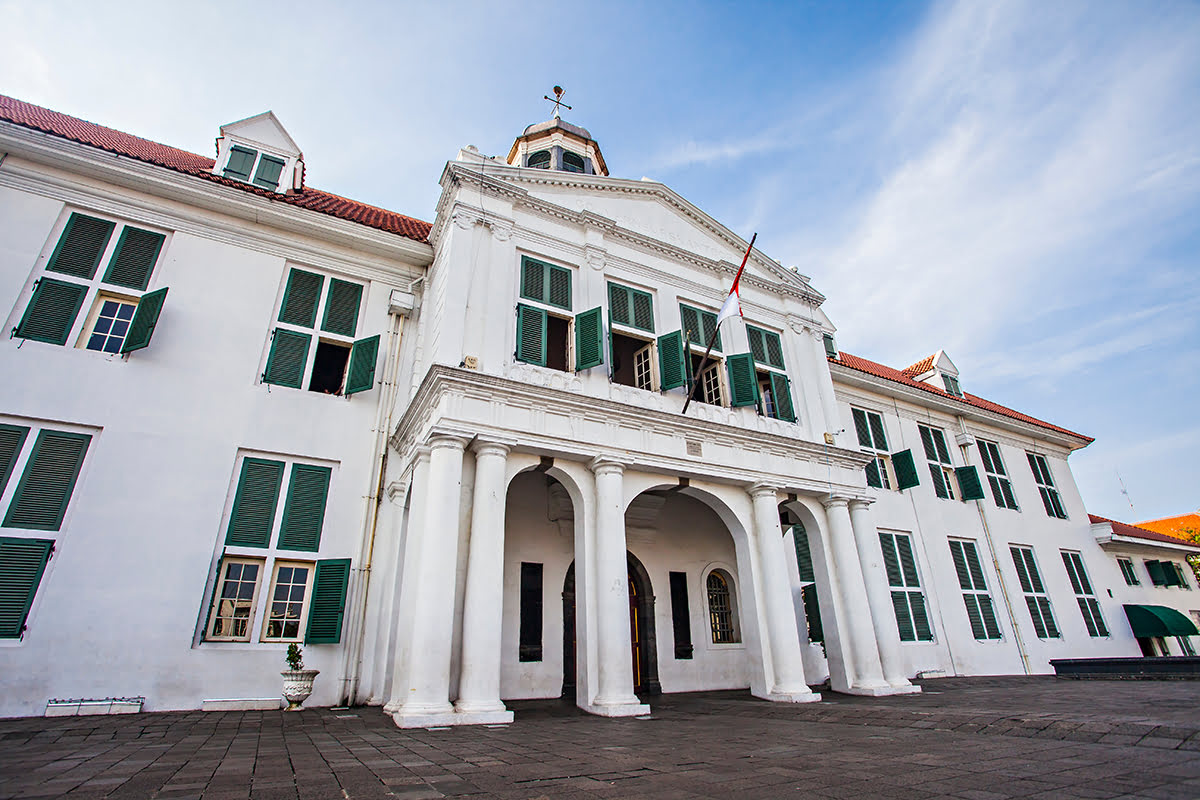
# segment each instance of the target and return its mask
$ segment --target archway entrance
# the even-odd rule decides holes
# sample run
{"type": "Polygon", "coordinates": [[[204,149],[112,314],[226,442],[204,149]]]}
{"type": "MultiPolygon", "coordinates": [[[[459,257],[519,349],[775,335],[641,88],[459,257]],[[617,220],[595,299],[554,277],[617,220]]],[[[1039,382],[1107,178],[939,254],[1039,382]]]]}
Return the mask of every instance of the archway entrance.
{"type": "MultiPolygon", "coordinates": [[[[631,654],[635,693],[639,695],[657,695],[662,693],[658,672],[653,590],[649,576],[641,562],[627,551],[630,608],[631,654]]],[[[574,700],[576,693],[576,626],[575,565],[573,561],[566,573],[563,590],[563,681],[562,698],[574,700]]]]}

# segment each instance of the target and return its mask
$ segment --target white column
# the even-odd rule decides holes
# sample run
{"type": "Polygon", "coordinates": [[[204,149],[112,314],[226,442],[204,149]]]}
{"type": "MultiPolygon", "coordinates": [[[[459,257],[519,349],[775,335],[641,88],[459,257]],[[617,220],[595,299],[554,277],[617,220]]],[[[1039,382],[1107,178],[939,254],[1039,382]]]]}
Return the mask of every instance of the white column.
{"type": "Polygon", "coordinates": [[[493,442],[477,442],[473,448],[476,454],[476,466],[464,603],[459,696],[454,706],[461,722],[467,724],[511,722],[513,717],[500,700],[501,642],[503,598],[504,535],[506,491],[505,480],[508,446],[493,442]]]}
{"type": "Polygon", "coordinates": [[[882,560],[882,552],[877,533],[871,520],[868,500],[854,499],[848,503],[850,520],[856,544],[884,678],[889,685],[899,693],[917,693],[921,687],[913,686],[908,679],[901,655],[898,629],[896,625],[890,590],[885,581],[886,575],[882,560]]]}
{"type": "Polygon", "coordinates": [[[415,555],[420,559],[410,574],[416,577],[418,586],[409,607],[401,609],[401,615],[411,615],[411,634],[397,645],[408,650],[407,685],[393,688],[399,702],[393,717],[399,727],[423,727],[457,723],[449,693],[455,583],[463,459],[466,440],[457,436],[437,435],[430,441],[429,475],[422,528],[408,531],[409,538],[420,537],[421,543],[415,555]]]}
{"type": "Polygon", "coordinates": [[[829,526],[828,539],[840,594],[841,610],[837,620],[842,644],[850,649],[850,657],[844,659],[853,674],[847,676],[849,686],[837,690],[853,694],[878,695],[895,693],[883,678],[870,607],[868,602],[846,498],[834,497],[823,501],[829,526]]]}
{"type": "Polygon", "coordinates": [[[759,554],[758,565],[761,576],[761,585],[773,676],[766,699],[785,702],[812,702],[820,699],[820,695],[813,693],[806,684],[790,584],[788,579],[782,531],[779,521],[777,487],[757,484],[749,488],[753,506],[755,544],[759,554]]]}
{"type": "Polygon", "coordinates": [[[596,491],[595,560],[592,572],[594,576],[597,629],[598,676],[596,696],[587,710],[607,716],[629,716],[650,714],[649,706],[640,703],[634,692],[631,643],[628,569],[624,521],[623,464],[599,456],[589,465],[594,474],[596,491]]]}

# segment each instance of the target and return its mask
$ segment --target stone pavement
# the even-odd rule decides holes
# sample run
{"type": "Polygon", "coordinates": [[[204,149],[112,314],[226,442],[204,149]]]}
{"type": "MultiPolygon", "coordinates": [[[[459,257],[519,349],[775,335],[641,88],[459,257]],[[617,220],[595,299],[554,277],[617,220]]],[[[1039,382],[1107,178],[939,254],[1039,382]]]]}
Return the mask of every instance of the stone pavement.
{"type": "Polygon", "coordinates": [[[922,696],[870,699],[827,694],[823,703],[794,706],[761,702],[745,692],[710,692],[653,698],[651,718],[603,720],[554,701],[513,702],[517,722],[507,726],[401,731],[378,708],[309,709],[304,712],[149,713],[131,716],[0,719],[0,797],[98,798],[321,799],[474,797],[537,800],[597,798],[869,798],[1200,798],[1200,685],[1193,682],[1073,681],[1038,678],[955,678],[925,682],[922,696]]]}

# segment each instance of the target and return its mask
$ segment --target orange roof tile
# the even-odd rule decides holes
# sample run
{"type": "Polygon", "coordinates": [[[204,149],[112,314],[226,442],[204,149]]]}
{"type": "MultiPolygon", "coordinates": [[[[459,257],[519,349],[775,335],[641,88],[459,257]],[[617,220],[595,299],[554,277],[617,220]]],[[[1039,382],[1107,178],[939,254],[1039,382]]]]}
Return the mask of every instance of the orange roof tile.
{"type": "Polygon", "coordinates": [[[926,373],[933,369],[936,353],[926,357],[900,371],[913,378],[926,373]]]}
{"type": "MultiPolygon", "coordinates": [[[[1173,544],[1187,544],[1191,543],[1176,537],[1146,529],[1140,525],[1133,525],[1116,521],[1096,515],[1089,514],[1089,518],[1092,523],[1108,523],[1112,525],[1113,533],[1117,535],[1173,544]]],[[[1200,545],[1196,546],[1200,549],[1200,545]]]]}
{"type": "Polygon", "coordinates": [[[1041,420],[971,394],[966,392],[962,397],[954,396],[935,386],[915,380],[904,372],[842,351],[838,356],[828,358],[832,363],[841,364],[846,367],[938,395],[943,398],[961,403],[1027,423],[1072,436],[1091,443],[1093,438],[1041,420]]]}
{"type": "Polygon", "coordinates": [[[1188,529],[1194,532],[1200,532],[1200,513],[1187,514],[1140,522],[1137,526],[1162,534],[1175,537],[1187,541],[1191,541],[1186,534],[1188,529]]]}
{"type": "Polygon", "coordinates": [[[417,219],[309,187],[297,192],[282,194],[213,174],[213,159],[154,142],[9,97],[0,95],[0,120],[77,142],[113,153],[242,190],[275,201],[289,204],[422,242],[427,241],[431,224],[417,219]]]}

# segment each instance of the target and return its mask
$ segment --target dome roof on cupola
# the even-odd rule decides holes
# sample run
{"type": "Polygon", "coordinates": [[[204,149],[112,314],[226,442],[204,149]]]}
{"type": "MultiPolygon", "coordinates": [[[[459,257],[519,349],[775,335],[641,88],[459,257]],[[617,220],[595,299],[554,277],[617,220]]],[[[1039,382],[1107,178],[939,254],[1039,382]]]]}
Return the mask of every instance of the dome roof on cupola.
{"type": "MultiPolygon", "coordinates": [[[[557,101],[555,115],[549,120],[529,125],[514,142],[506,161],[510,166],[582,174],[608,176],[608,170],[598,144],[587,129],[561,119],[558,109],[560,105],[571,108],[557,101]]],[[[555,96],[561,100],[562,88],[555,87],[555,96]]]]}

